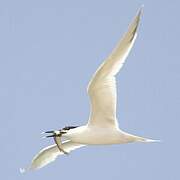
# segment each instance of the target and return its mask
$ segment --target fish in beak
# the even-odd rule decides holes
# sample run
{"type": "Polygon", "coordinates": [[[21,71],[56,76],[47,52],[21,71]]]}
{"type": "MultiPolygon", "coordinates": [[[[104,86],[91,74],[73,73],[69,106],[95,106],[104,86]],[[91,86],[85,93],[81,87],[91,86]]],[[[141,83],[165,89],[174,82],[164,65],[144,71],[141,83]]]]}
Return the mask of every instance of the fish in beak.
{"type": "Polygon", "coordinates": [[[48,138],[51,137],[53,137],[54,141],[55,142],[57,146],[60,151],[61,152],[62,152],[67,155],[70,154],[64,150],[62,145],[62,141],[61,140],[62,134],[66,133],[66,132],[62,130],[57,130],[59,131],[48,131],[44,132],[48,134],[51,133],[53,134],[45,136],[48,138]]]}

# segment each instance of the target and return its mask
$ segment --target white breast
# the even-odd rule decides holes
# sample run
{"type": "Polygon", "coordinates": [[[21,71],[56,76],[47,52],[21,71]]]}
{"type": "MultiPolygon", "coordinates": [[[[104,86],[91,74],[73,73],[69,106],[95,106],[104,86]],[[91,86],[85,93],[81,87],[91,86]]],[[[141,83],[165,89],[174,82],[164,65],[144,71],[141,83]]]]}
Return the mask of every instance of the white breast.
{"type": "Polygon", "coordinates": [[[82,126],[77,128],[69,130],[68,133],[64,134],[63,136],[71,140],[72,142],[84,144],[96,145],[101,144],[99,145],[106,144],[118,144],[127,142],[126,137],[126,135],[121,131],[115,128],[102,128],[96,127],[90,126],[92,127],[86,126],[82,126]]]}

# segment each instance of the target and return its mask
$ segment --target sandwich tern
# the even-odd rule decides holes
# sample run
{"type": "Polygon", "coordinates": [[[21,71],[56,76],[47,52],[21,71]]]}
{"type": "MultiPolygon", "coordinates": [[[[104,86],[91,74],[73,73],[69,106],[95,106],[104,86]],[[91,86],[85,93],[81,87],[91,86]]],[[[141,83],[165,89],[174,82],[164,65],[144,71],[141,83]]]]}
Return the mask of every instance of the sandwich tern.
{"type": "Polygon", "coordinates": [[[137,136],[127,133],[119,129],[116,113],[117,94],[116,87],[116,76],[122,67],[134,43],[137,36],[137,30],[141,16],[142,12],[142,6],[134,18],[132,22],[129,26],[128,31],[124,34],[122,38],[108,58],[102,63],[93,76],[88,86],[87,90],[90,97],[91,105],[91,110],[89,118],[87,125],[79,126],[68,126],[60,130],[52,131],[48,131],[44,133],[48,133],[52,134],[45,137],[54,137],[55,144],[47,147],[41,150],[33,159],[29,167],[21,170],[21,172],[25,172],[27,170],[33,170],[41,168],[53,161],[60,155],[67,154],[71,151],[84,146],[91,145],[103,145],[120,144],[134,142],[154,142],[158,141],[137,136]],[[61,137],[64,137],[66,140],[61,143],[61,137]]]}

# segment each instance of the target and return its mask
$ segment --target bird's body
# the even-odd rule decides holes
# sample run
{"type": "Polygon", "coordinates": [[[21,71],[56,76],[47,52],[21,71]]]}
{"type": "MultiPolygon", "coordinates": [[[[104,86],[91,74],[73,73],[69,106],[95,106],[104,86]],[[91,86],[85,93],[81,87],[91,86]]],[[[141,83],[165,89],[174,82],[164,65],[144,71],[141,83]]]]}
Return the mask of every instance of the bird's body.
{"type": "Polygon", "coordinates": [[[91,105],[91,111],[89,119],[87,125],[77,127],[71,126],[66,127],[61,130],[57,131],[49,131],[46,133],[52,133],[54,134],[47,137],[57,136],[61,136],[69,140],[63,142],[62,144],[57,142],[58,140],[56,137],[56,144],[45,148],[42,150],[34,157],[30,166],[28,169],[37,169],[42,167],[53,161],[60,155],[67,152],[68,153],[73,150],[87,145],[100,145],[121,144],[133,142],[153,142],[156,140],[153,140],[129,134],[123,131],[119,128],[118,121],[116,115],[117,94],[116,87],[116,75],[120,70],[124,63],[135,41],[137,34],[137,29],[139,24],[140,18],[142,11],[142,7],[138,12],[133,21],[130,25],[128,30],[123,37],[114,50],[111,54],[98,69],[92,78],[88,86],[88,93],[90,97],[91,105]]]}
{"type": "Polygon", "coordinates": [[[90,127],[86,126],[81,126],[71,130],[65,134],[63,136],[72,141],[77,143],[91,145],[98,145],[113,144],[117,144],[122,143],[123,135],[124,135],[120,130],[113,128],[115,129],[109,128],[108,128],[90,127]]]}
{"type": "Polygon", "coordinates": [[[62,135],[62,137],[64,137],[70,140],[75,143],[83,144],[88,145],[102,145],[119,144],[128,143],[136,141],[141,141],[145,138],[143,138],[129,134],[125,132],[124,132],[117,127],[113,128],[104,128],[93,126],[90,127],[86,125],[85,126],[81,126],[74,129],[69,130],[68,132],[62,135]]]}

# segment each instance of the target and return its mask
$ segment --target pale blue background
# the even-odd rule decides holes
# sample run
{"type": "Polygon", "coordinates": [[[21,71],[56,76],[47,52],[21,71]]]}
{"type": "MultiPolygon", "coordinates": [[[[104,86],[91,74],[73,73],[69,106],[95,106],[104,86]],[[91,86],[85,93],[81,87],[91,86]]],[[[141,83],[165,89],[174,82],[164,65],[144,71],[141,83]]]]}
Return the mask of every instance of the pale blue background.
{"type": "Polygon", "coordinates": [[[180,103],[180,50],[179,46],[180,28],[179,22],[180,14],[180,4],[178,0],[167,1],[163,0],[123,0],[91,0],[87,1],[81,0],[70,1],[64,0],[0,0],[0,118],[1,126],[0,131],[1,148],[0,179],[11,180],[24,179],[28,180],[69,179],[84,179],[88,180],[97,179],[107,180],[112,179],[133,180],[179,180],[180,150],[180,137],[179,133],[180,125],[180,115],[179,111],[180,103]],[[89,105],[86,87],[91,76],[102,61],[109,54],[136,13],[141,4],[145,5],[144,11],[136,43],[127,61],[118,78],[118,115],[120,127],[128,132],[147,137],[164,140],[162,143],[148,144],[133,144],[83,148],[73,152],[68,157],[64,156],[48,166],[38,171],[25,174],[19,174],[19,168],[27,165],[33,156],[42,148],[52,143],[52,139],[41,139],[40,133],[45,130],[57,129],[67,125],[80,125],[87,122],[89,111],[89,105]]]}

